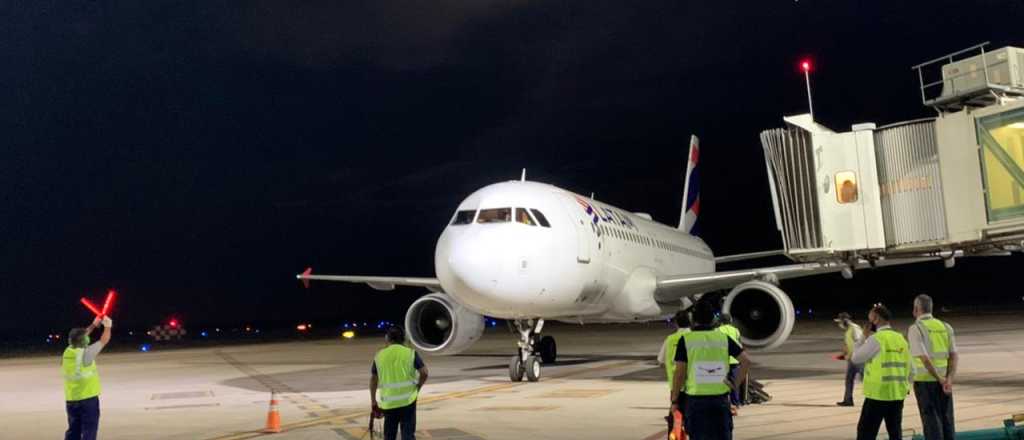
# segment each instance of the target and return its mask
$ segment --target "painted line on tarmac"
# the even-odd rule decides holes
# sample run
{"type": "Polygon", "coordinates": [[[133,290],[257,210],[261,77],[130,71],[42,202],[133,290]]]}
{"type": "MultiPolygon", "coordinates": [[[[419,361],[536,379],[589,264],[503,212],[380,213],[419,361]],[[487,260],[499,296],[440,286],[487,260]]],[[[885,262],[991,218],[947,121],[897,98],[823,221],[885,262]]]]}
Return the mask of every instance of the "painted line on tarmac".
{"type": "MultiPolygon", "coordinates": [[[[463,398],[485,393],[503,390],[526,385],[529,382],[504,382],[471,389],[422,398],[417,401],[418,405],[463,398]]],[[[369,410],[358,410],[349,413],[316,418],[282,425],[281,432],[286,432],[320,425],[344,422],[349,419],[369,416],[369,410]]],[[[559,379],[599,371],[607,370],[636,364],[636,361],[623,361],[575,370],[549,376],[550,379],[559,379]]],[[[259,431],[249,431],[210,438],[209,440],[245,440],[259,437],[267,434],[259,431]]]]}
{"type": "Polygon", "coordinates": [[[308,414],[319,415],[318,411],[328,411],[330,408],[305,394],[294,389],[269,375],[263,373],[251,366],[239,360],[227,353],[221,350],[217,350],[214,352],[226,362],[250,378],[256,381],[273,393],[279,393],[282,399],[304,411],[309,411],[308,414]]]}

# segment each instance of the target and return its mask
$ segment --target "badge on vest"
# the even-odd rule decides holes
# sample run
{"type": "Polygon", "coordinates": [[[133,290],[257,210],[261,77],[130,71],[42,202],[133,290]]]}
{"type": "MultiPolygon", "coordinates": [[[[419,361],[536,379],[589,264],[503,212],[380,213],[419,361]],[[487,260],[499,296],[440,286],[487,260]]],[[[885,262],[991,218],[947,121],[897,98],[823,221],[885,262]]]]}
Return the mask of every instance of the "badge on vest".
{"type": "Polygon", "coordinates": [[[696,362],[694,366],[695,370],[695,382],[698,384],[722,384],[727,376],[728,370],[724,362],[696,362]]]}

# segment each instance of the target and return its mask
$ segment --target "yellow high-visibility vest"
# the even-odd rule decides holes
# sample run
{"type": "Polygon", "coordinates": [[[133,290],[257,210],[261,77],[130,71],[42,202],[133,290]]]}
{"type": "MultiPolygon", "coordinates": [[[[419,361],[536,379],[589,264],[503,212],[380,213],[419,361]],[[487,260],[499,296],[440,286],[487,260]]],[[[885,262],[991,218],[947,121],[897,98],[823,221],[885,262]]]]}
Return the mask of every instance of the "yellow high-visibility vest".
{"type": "Polygon", "coordinates": [[[401,344],[393,344],[377,352],[375,363],[378,374],[378,387],[379,407],[386,410],[408,406],[416,401],[418,394],[418,373],[414,367],[415,357],[415,351],[401,344]]]}
{"type": "Polygon", "coordinates": [[[87,366],[83,365],[83,357],[86,349],[69,346],[63,353],[61,367],[64,381],[65,401],[79,401],[98,396],[101,391],[101,386],[96,361],[87,366]]]}
{"type": "MultiPolygon", "coordinates": [[[[719,331],[729,336],[738,346],[742,347],[741,336],[740,330],[736,327],[730,324],[725,324],[718,327],[719,331]]],[[[736,365],[740,362],[735,358],[730,356],[729,361],[730,365],[736,365]]]]}
{"type": "Polygon", "coordinates": [[[728,365],[729,361],[728,342],[729,336],[719,331],[713,330],[706,331],[692,331],[682,336],[685,341],[687,352],[687,374],[685,390],[687,395],[696,396],[721,395],[729,393],[730,389],[724,382],[728,376],[728,365]]]}
{"type": "Polygon", "coordinates": [[[875,400],[884,401],[891,401],[904,400],[909,392],[909,379],[911,364],[911,358],[908,344],[905,338],[899,333],[890,329],[878,331],[874,336],[880,345],[880,352],[867,363],[864,372],[863,386],[865,397],[875,400]]]}
{"type": "MultiPolygon", "coordinates": [[[[945,323],[935,318],[929,318],[918,321],[910,331],[919,331],[931,362],[941,377],[945,377],[948,366],[949,352],[951,343],[948,330],[945,323]]],[[[925,367],[923,362],[918,358],[914,356],[915,375],[914,380],[920,382],[936,382],[937,380],[925,367]]]]}
{"type": "Polygon", "coordinates": [[[671,387],[675,371],[675,356],[678,346],[679,339],[686,333],[690,331],[689,329],[678,329],[676,332],[666,337],[665,343],[664,364],[669,387],[671,387]]]}

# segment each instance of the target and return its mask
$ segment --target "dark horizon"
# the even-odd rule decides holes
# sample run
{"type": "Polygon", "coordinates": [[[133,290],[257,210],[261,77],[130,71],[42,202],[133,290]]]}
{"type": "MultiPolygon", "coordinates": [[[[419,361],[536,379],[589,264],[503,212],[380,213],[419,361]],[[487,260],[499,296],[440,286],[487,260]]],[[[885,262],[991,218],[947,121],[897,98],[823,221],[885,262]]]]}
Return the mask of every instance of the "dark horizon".
{"type": "MultiPolygon", "coordinates": [[[[41,335],[87,324],[92,317],[77,301],[83,295],[99,300],[109,287],[121,292],[113,317],[119,326],[146,327],[174,315],[186,322],[278,322],[400,315],[422,291],[377,292],[360,285],[316,283],[307,291],[293,276],[310,265],[319,273],[432,276],[434,242],[461,199],[487,183],[518,178],[523,167],[529,179],[550,183],[671,224],[678,219],[687,141],[692,132],[702,138],[702,237],[720,255],[779,248],[758,133],[782,125],[782,116],[807,111],[799,59],[812,58],[815,116],[836,131],[862,121],[883,124],[935,115],[920,103],[917,78],[909,66],[987,40],[993,48],[1024,44],[1019,28],[1024,2],[994,0],[974,9],[952,1],[911,2],[729,1],[712,4],[591,2],[436,2],[431,4],[319,2],[296,4],[263,0],[244,4],[220,1],[147,3],[17,2],[4,6],[0,80],[4,85],[0,106],[7,142],[0,158],[0,223],[5,231],[0,282],[8,318],[0,320],[2,334],[41,335]]],[[[905,300],[920,292],[932,293],[940,304],[1022,304],[1014,274],[1024,260],[1017,257],[964,259],[951,271],[937,263],[858,274],[853,280],[824,276],[782,283],[797,304],[850,304],[905,300]]]]}

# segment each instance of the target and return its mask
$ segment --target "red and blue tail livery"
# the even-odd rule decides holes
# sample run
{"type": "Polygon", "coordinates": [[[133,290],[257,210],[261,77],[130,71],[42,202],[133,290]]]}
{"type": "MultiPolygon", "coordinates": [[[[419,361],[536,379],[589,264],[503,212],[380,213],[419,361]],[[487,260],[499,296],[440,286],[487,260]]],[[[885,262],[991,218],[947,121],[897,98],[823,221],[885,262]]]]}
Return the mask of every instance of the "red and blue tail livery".
{"type": "Polygon", "coordinates": [[[698,166],[699,162],[699,140],[694,134],[691,138],[685,177],[683,201],[680,218],[679,229],[691,235],[698,235],[697,222],[700,209],[700,175],[698,166]]]}

